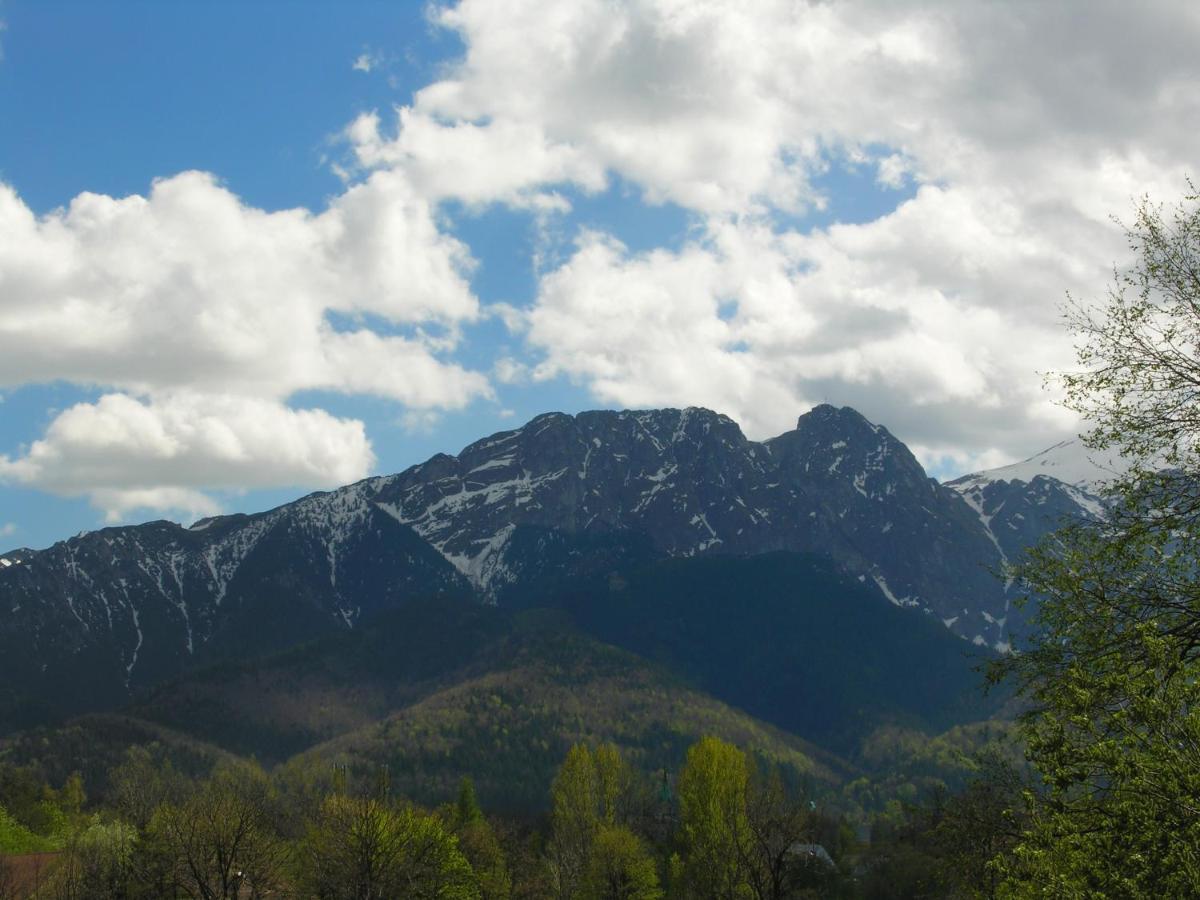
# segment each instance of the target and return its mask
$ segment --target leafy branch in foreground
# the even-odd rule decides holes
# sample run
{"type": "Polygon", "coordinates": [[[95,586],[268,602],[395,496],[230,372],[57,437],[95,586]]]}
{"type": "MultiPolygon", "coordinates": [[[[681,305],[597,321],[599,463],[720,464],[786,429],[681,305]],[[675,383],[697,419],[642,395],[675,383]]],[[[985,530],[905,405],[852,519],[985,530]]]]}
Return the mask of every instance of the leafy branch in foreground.
{"type": "Polygon", "coordinates": [[[1068,406],[1095,423],[1085,440],[1090,448],[1117,450],[1133,464],[1109,487],[1110,513],[1104,522],[1069,526],[1030,552],[1019,570],[1029,596],[1038,598],[1035,636],[1025,652],[996,664],[992,678],[1012,678],[1031,706],[1021,722],[1029,758],[1043,777],[1044,791],[1029,795],[1031,823],[1014,854],[996,863],[1006,876],[1005,890],[1012,896],[1190,896],[1200,889],[1200,567],[1200,456],[1200,199],[1194,192],[1170,214],[1144,200],[1127,235],[1138,262],[1118,277],[1106,301],[1091,308],[1072,300],[1066,319],[1078,337],[1079,371],[1064,375],[1068,406]]]}

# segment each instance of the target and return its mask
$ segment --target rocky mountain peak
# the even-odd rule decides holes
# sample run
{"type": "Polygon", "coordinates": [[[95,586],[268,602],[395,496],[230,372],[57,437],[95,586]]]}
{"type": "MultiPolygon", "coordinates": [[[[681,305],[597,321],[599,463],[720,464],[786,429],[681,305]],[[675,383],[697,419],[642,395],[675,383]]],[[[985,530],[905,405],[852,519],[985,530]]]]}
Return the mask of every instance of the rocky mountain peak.
{"type": "Polygon", "coordinates": [[[486,603],[518,602],[532,587],[583,572],[607,572],[639,560],[711,554],[754,555],[780,550],[820,554],[894,604],[932,614],[961,636],[994,646],[1006,639],[1007,589],[991,575],[1019,541],[1034,540],[1047,526],[1029,510],[1055,506],[1040,488],[1013,482],[1028,507],[1021,513],[1016,499],[954,490],[931,481],[902,442],[852,409],[822,405],[800,417],[795,429],[765,442],[749,441],[731,418],[704,408],[548,413],[468,445],[457,455],[439,454],[396,475],[376,477],[326,493],[317,493],[265,513],[204,518],[188,529],[164,521],[92,532],[42,551],[8,552],[0,563],[0,656],[29,662],[10,677],[40,679],[41,665],[63,679],[95,656],[107,660],[107,689],[115,694],[178,672],[196,659],[239,652],[239,640],[285,644],[335,628],[353,628],[364,615],[434,593],[470,591],[486,603]]]}
{"type": "Polygon", "coordinates": [[[923,497],[929,494],[933,489],[924,469],[904,444],[882,426],[874,424],[850,407],[837,408],[823,403],[799,418],[796,429],[765,442],[781,471],[797,481],[841,485],[869,500],[895,495],[897,491],[923,497]]]}

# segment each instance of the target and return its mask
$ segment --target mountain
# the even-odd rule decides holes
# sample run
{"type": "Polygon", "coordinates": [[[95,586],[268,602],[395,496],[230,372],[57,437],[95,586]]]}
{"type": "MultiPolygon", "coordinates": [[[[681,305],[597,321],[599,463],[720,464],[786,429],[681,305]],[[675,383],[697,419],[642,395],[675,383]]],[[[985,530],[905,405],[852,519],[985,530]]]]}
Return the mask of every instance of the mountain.
{"type": "Polygon", "coordinates": [[[850,771],[847,764],[803,740],[703,692],[673,671],[589,636],[558,610],[513,611],[457,601],[430,601],[374,617],[356,629],[249,662],[223,663],[169,682],[128,712],[137,719],[246,756],[303,766],[312,761],[344,760],[362,774],[387,766],[396,789],[407,796],[437,802],[452,794],[459,777],[470,772],[489,805],[510,810],[541,810],[553,773],[572,743],[583,740],[616,742],[630,759],[646,770],[676,764],[692,741],[711,733],[772,755],[804,777],[832,785],[850,771]]]}
{"type": "Polygon", "coordinates": [[[1003,691],[981,696],[982,678],[976,667],[994,655],[955,638],[939,621],[881,601],[875,588],[841,574],[829,558],[778,552],[748,557],[720,556],[668,560],[625,570],[567,589],[558,599],[585,632],[679,673],[711,696],[842,755],[853,754],[867,735],[882,722],[931,732],[989,716],[1003,704],[1003,691]]]}
{"type": "Polygon", "coordinates": [[[278,654],[214,666],[168,682],[132,708],[130,713],[239,753],[279,761],[340,734],[366,726],[452,686],[512,669],[523,659],[612,654],[619,648],[633,668],[656,666],[698,690],[769,723],[845,754],[882,722],[935,731],[987,716],[1001,698],[980,698],[979,653],[930,619],[879,601],[877,591],[839,573],[829,560],[788,553],[772,553],[751,557],[712,556],[667,560],[626,568],[595,579],[571,582],[550,600],[558,610],[517,611],[446,598],[421,601],[373,617],[356,628],[278,654]]]}
{"type": "MultiPolygon", "coordinates": [[[[1017,562],[1025,550],[1046,534],[1068,521],[1093,520],[1103,517],[1105,504],[1103,495],[1107,484],[1128,470],[1121,460],[1103,457],[1089,450],[1079,440],[1069,440],[1057,444],[1023,461],[994,469],[966,475],[947,483],[946,487],[958,493],[977,515],[981,523],[1006,562],[1017,562]]],[[[1031,610],[1007,610],[998,623],[1019,635],[1031,610]]]]}
{"type": "Polygon", "coordinates": [[[146,687],[209,659],[256,654],[284,648],[327,632],[340,621],[345,628],[362,614],[433,593],[471,590],[456,569],[410,529],[370,504],[357,503],[352,490],[307,498],[264,514],[204,520],[188,529],[166,521],[86,533],[45,550],[5,554],[0,569],[0,720],[18,724],[120,704],[138,687],[146,687]]]}
{"type": "Polygon", "coordinates": [[[120,704],[135,692],[209,662],[260,655],[356,625],[373,614],[431,596],[468,596],[503,606],[527,605],[571,582],[658,560],[696,556],[752,556],[781,550],[821,555],[886,601],[927,614],[974,643],[1003,646],[1008,602],[1005,585],[992,576],[1019,541],[997,526],[991,492],[1000,481],[965,489],[936,484],[900,440],[852,410],[823,405],[800,417],[795,429],[765,442],[749,441],[730,418],[702,409],[547,414],[472,444],[456,456],[440,454],[399,474],[373,478],[327,493],[314,494],[266,513],[208,518],[186,528],[167,522],[103,529],[35,551],[4,553],[0,569],[0,728],[120,704]]]}
{"type": "Polygon", "coordinates": [[[543,809],[551,776],[572,742],[611,740],[641,769],[677,768],[691,742],[710,733],[772,758],[822,795],[876,770],[890,734],[903,734],[905,745],[923,746],[944,728],[987,719],[1003,700],[979,695],[978,652],[931,618],[883,602],[874,587],[842,574],[828,558],[780,552],[748,557],[716,555],[661,560],[567,581],[543,599],[558,608],[515,610],[454,596],[428,598],[364,616],[355,626],[279,652],[214,663],[165,682],[116,715],[91,715],[0,742],[0,756],[12,762],[35,762],[56,772],[86,771],[89,794],[104,794],[108,771],[130,743],[155,742],[188,772],[225,753],[283,765],[298,778],[328,774],[330,761],[347,762],[356,778],[368,779],[386,767],[397,792],[432,803],[444,801],[463,774],[471,774],[490,807],[526,813],[543,809]]]}
{"type": "Polygon", "coordinates": [[[450,798],[463,773],[473,775],[482,801],[491,809],[527,813],[543,811],[554,774],[572,743],[612,742],[639,771],[676,770],[688,747],[704,736],[716,736],[770,758],[796,778],[825,791],[843,780],[854,769],[805,741],[691,687],[673,675],[634,656],[555,627],[534,627],[521,635],[510,664],[448,686],[380,720],[316,746],[297,757],[291,765],[327,771],[330,762],[341,761],[361,776],[386,766],[397,793],[431,804],[450,798]]]}

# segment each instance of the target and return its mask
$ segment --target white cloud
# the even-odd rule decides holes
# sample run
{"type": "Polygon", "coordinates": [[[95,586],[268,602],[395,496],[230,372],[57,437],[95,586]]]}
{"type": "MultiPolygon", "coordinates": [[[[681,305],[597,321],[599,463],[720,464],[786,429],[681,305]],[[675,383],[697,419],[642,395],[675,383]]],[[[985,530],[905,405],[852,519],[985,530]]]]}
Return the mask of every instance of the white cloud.
{"type": "Polygon", "coordinates": [[[898,189],[904,186],[911,173],[911,162],[902,155],[897,153],[892,153],[879,160],[877,166],[877,183],[887,188],[898,189]]]}
{"type": "Polygon", "coordinates": [[[58,414],[38,441],[16,460],[0,456],[0,479],[39,488],[66,497],[86,496],[114,522],[136,509],[180,511],[194,516],[212,514],[219,507],[202,491],[215,488],[318,486],[333,487],[365,476],[375,461],[361,421],[335,418],[321,409],[295,410],[273,401],[236,396],[176,393],[145,401],[118,394],[107,394],[94,403],[80,403],[58,414]]]}
{"type": "Polygon", "coordinates": [[[459,408],[491,391],[486,376],[443,358],[460,342],[459,327],[478,318],[480,308],[465,279],[472,263],[467,247],[439,231],[429,203],[415,196],[400,173],[379,172],[337,197],[319,215],[298,209],[270,213],[248,206],[205,173],[189,172],[156,182],[148,195],[120,198],[82,193],[66,208],[37,218],[11,189],[0,184],[0,386],[61,380],[114,391],[97,404],[79,406],[59,416],[27,456],[5,463],[10,476],[61,494],[86,494],[111,513],[141,505],[206,510],[195,491],[223,486],[328,485],[364,475],[371,456],[362,423],[283,405],[297,392],[314,390],[385,397],[418,412],[459,408]],[[253,425],[258,417],[275,427],[290,456],[253,425]],[[221,416],[229,417],[228,447],[219,441],[221,416]],[[189,416],[206,427],[187,431],[189,416]],[[155,433],[165,445],[141,443],[155,433]]]}
{"type": "Polygon", "coordinates": [[[1074,420],[1047,404],[1037,373],[1070,364],[1070,348],[1056,329],[1053,298],[1045,296],[1043,284],[1083,289],[1108,277],[1094,247],[1120,248],[1100,225],[1057,243],[1029,239],[1053,224],[1034,221],[1009,197],[973,197],[968,191],[926,187],[893,214],[862,226],[839,226],[805,235],[775,232],[760,223],[713,224],[706,238],[679,250],[634,254],[604,235],[585,234],[568,262],[543,277],[536,304],[527,317],[527,340],[544,355],[534,377],[570,376],[585,382],[604,403],[635,406],[703,404],[727,412],[758,438],[791,428],[797,413],[822,400],[853,406],[921,447],[925,460],[1004,461],[1039,448],[1046,437],[1071,428],[1074,420]]]}
{"type": "Polygon", "coordinates": [[[504,202],[523,208],[564,211],[567,203],[552,192],[536,189],[538,185],[571,182],[590,192],[601,190],[607,184],[603,166],[567,145],[551,143],[539,126],[500,119],[481,124],[469,121],[447,123],[436,115],[403,108],[396,110],[400,129],[394,140],[384,136],[378,113],[362,113],[347,129],[346,135],[353,145],[359,164],[368,169],[387,167],[404,169],[427,197],[435,200],[454,198],[473,204],[504,202]]]}
{"type": "MultiPolygon", "coordinates": [[[[91,499],[114,515],[136,506],[204,507],[209,487],[325,482],[370,466],[362,424],[287,406],[303,390],[377,395],[400,402],[405,427],[428,428],[440,412],[491,394],[488,377],[452,361],[464,326],[485,315],[469,288],[470,250],[438,227],[440,201],[529,209],[539,230],[538,291],[530,306],[488,309],[526,337],[528,353],[495,360],[491,375],[505,384],[562,375],[577,380],[603,402],[617,405],[705,404],[737,416],[756,436],[787,428],[811,402],[853,404],[944,465],[1024,455],[1075,424],[1046,401],[1039,373],[1071,360],[1055,305],[1068,288],[1083,296],[1101,293],[1124,244],[1108,217],[1144,192],[1170,199],[1194,159],[1193,125],[1200,114],[1200,8],[1179,4],[824,3],[651,0],[467,0],[432,12],[436,22],[461,36],[466,53],[392,116],[365,113],[345,129],[358,163],[351,185],[322,212],[255,210],[202,172],[160,180],[144,198],[81,194],[65,209],[38,218],[13,191],[0,186],[0,388],[59,380],[104,388],[110,395],[61,414],[31,450],[1,464],[8,478],[91,499]],[[644,201],[677,203],[695,217],[696,237],[682,249],[632,253],[610,234],[582,232],[565,260],[541,258],[570,225],[565,187],[599,193],[617,179],[640,190],[644,201]],[[813,182],[837,159],[851,160],[884,188],[912,187],[916,196],[876,221],[797,232],[794,215],[825,202],[813,182]],[[252,437],[249,409],[277,424],[295,451],[285,474],[269,471],[270,447],[252,437]],[[245,457],[226,454],[214,430],[183,433],[181,409],[206,421],[205,410],[231,417],[245,457]],[[321,453],[324,446],[349,454],[344,472],[321,453]]],[[[354,67],[369,71],[381,58],[371,50],[354,67]]]]}
{"type": "Polygon", "coordinates": [[[246,206],[206,174],[191,171],[156,183],[149,195],[120,199],[82,193],[65,209],[37,219],[11,189],[0,186],[0,382],[9,385],[58,379],[114,386],[133,391],[190,388],[281,398],[305,389],[377,394],[416,406],[459,406],[488,390],[483,377],[437,359],[433,351],[454,345],[457,325],[476,319],[479,309],[463,275],[471,260],[464,245],[438,232],[428,205],[414,198],[399,174],[378,173],[340,197],[320,216],[297,210],[268,213],[246,206]],[[406,337],[374,331],[363,319],[370,316],[394,326],[434,326],[431,334],[406,337]],[[348,330],[337,330],[329,315],[340,314],[348,330]]]}
{"type": "Polygon", "coordinates": [[[511,357],[506,356],[497,360],[493,368],[494,378],[502,384],[520,384],[528,380],[529,374],[529,367],[524,363],[511,357]]]}
{"type": "Polygon", "coordinates": [[[435,411],[427,410],[411,410],[400,417],[399,424],[404,430],[410,433],[425,435],[432,434],[441,421],[441,415],[435,411]]]}
{"type": "Polygon", "coordinates": [[[465,0],[435,16],[464,39],[465,55],[385,125],[377,115],[360,118],[347,132],[363,166],[405,172],[421,197],[524,205],[564,184],[596,192],[614,175],[641,188],[647,202],[672,201],[695,213],[706,234],[682,251],[631,255],[611,237],[584,233],[568,262],[543,273],[536,303],[520,319],[541,359],[535,376],[569,375],[607,404],[702,403],[735,414],[759,434],[785,426],[809,403],[823,399],[854,404],[926,450],[930,459],[992,460],[1026,454],[1075,426],[1042,392],[1040,372],[1070,363],[1070,341],[1060,328],[1056,307],[1068,288],[1084,296],[1102,293],[1125,244],[1107,216],[1128,211],[1132,196],[1174,197],[1194,156],[1193,123],[1200,111],[1199,9],[1166,2],[1145,4],[827,4],[584,0],[493,2],[465,0]],[[889,216],[812,233],[790,231],[790,215],[822,201],[812,182],[833,157],[871,165],[881,187],[916,186],[916,196],[889,216]]]}
{"type": "Polygon", "coordinates": [[[378,67],[382,61],[382,56],[377,53],[369,51],[365,51],[353,60],[352,67],[353,70],[365,73],[369,73],[378,67]]]}
{"type": "Polygon", "coordinates": [[[16,533],[18,529],[15,523],[10,522],[0,525],[0,537],[9,537],[16,533]]]}
{"type": "Polygon", "coordinates": [[[889,107],[860,94],[865,78],[890,78],[890,91],[900,94],[918,80],[952,75],[937,46],[941,38],[934,15],[911,22],[886,9],[849,13],[845,8],[770,0],[748,5],[731,0],[702,4],[672,2],[581,0],[555,3],[521,0],[501,6],[480,0],[466,0],[438,12],[434,21],[459,33],[467,47],[465,58],[442,80],[418,92],[410,106],[398,108],[394,134],[383,136],[377,115],[362,116],[347,132],[365,166],[403,165],[431,196],[455,196],[470,200],[513,202],[552,183],[570,182],[588,191],[603,188],[609,171],[641,186],[650,202],[670,201],[709,214],[768,209],[800,210],[815,200],[808,176],[824,167],[823,150],[831,144],[874,140],[886,127],[865,125],[889,107]]]}

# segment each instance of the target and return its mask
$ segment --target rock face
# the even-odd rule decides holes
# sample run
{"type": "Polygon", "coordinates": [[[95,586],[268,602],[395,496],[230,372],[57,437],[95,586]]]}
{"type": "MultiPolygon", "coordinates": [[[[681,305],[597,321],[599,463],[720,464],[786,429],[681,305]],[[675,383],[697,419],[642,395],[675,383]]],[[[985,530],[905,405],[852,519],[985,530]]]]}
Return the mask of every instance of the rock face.
{"type": "MultiPolygon", "coordinates": [[[[1030,511],[1057,512],[1082,491],[1040,475],[1029,483],[988,480],[943,486],[930,479],[902,442],[850,409],[819,406],[799,419],[796,429],[766,442],[749,442],[730,418],[702,409],[545,414],[518,429],[479,440],[455,457],[441,454],[400,474],[373,478],[327,493],[315,494],[266,513],[204,519],[187,529],[165,521],[86,533],[42,551],[18,550],[0,557],[0,683],[34,685],[37,697],[59,696],[64,707],[120,698],[132,689],[172,676],[197,661],[284,647],[334,628],[348,628],[373,611],[439,592],[473,592],[486,602],[514,603],[546,581],[644,559],[718,553],[747,555],[787,549],[825,554],[892,603],[935,616],[962,637],[992,646],[1004,642],[1009,596],[993,571],[1054,523],[1030,511]]],[[[27,709],[12,692],[0,695],[0,717],[35,717],[46,709],[27,709]]]]}

